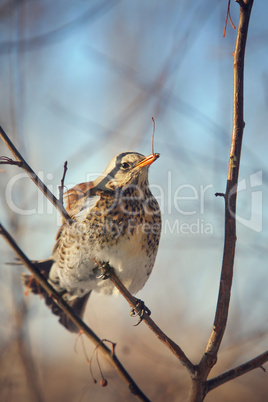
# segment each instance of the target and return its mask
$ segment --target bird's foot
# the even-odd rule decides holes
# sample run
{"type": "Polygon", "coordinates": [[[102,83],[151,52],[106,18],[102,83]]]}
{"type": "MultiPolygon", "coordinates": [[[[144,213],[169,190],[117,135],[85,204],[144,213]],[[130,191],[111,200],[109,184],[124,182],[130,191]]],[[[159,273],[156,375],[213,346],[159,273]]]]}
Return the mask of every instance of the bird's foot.
{"type": "Polygon", "coordinates": [[[101,279],[105,280],[109,278],[111,275],[111,268],[109,264],[110,263],[104,262],[98,264],[99,268],[100,270],[101,268],[101,275],[97,277],[97,279],[101,279]]]}
{"type": "Polygon", "coordinates": [[[130,316],[134,317],[139,316],[139,321],[135,324],[133,325],[136,326],[140,324],[140,323],[143,319],[145,315],[145,313],[149,316],[151,315],[151,311],[149,309],[144,303],[142,300],[138,299],[136,299],[136,303],[135,308],[131,308],[130,315],[130,316]]]}

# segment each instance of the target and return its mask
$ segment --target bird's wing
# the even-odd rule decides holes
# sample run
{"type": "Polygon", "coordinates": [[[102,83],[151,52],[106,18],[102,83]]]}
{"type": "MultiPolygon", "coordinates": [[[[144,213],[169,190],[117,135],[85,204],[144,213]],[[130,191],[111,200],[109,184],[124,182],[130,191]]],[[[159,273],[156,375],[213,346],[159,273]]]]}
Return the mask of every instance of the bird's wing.
{"type": "Polygon", "coordinates": [[[77,185],[72,188],[71,189],[64,193],[64,198],[66,202],[66,210],[69,214],[72,218],[73,217],[79,213],[83,207],[83,206],[87,200],[88,199],[95,195],[94,187],[94,182],[85,182],[77,185]]]}
{"type": "MultiPolygon", "coordinates": [[[[87,215],[89,211],[96,203],[100,198],[100,196],[96,194],[97,189],[93,181],[81,183],[75,186],[63,194],[66,204],[66,210],[71,218],[78,218],[79,221],[82,221],[87,215]]],[[[52,256],[57,252],[57,251],[61,238],[62,231],[63,231],[66,224],[64,221],[56,236],[56,242],[53,248],[52,256]]]]}
{"type": "Polygon", "coordinates": [[[95,206],[98,201],[99,201],[100,197],[99,195],[94,195],[96,196],[91,196],[86,198],[80,210],[76,213],[75,217],[77,221],[83,221],[89,213],[91,209],[95,206]]]}

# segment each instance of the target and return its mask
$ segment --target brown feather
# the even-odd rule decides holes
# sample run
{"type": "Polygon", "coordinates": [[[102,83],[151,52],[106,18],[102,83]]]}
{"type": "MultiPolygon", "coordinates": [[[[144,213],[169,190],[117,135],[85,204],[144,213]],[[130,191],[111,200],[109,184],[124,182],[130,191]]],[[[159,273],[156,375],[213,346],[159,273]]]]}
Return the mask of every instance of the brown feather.
{"type": "Polygon", "coordinates": [[[89,194],[94,187],[94,182],[90,181],[92,182],[87,182],[81,183],[75,186],[66,192],[64,194],[64,198],[66,202],[66,209],[67,211],[70,215],[72,217],[78,213],[81,209],[86,199],[89,195],[89,194]]]}
{"type": "MultiPolygon", "coordinates": [[[[52,313],[60,317],[59,322],[66,328],[71,332],[79,332],[78,328],[71,320],[60,308],[53,299],[42,287],[36,279],[31,275],[23,274],[22,279],[25,286],[30,292],[34,294],[38,294],[44,299],[47,306],[51,309],[52,313]]],[[[91,291],[84,296],[80,298],[76,298],[68,303],[77,315],[82,318],[86,305],[88,299],[91,291]]],[[[54,261],[50,259],[49,260],[39,261],[41,262],[35,261],[33,262],[45,278],[48,278],[49,272],[51,267],[54,261]]],[[[60,294],[64,299],[64,294],[68,292],[65,290],[60,294]]]]}

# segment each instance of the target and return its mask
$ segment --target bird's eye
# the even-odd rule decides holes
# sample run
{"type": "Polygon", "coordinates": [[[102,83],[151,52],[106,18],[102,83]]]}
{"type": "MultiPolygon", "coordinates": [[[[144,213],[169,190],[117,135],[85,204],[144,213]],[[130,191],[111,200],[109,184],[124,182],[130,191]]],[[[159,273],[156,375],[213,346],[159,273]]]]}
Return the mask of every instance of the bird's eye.
{"type": "Polygon", "coordinates": [[[125,169],[129,168],[129,163],[125,162],[124,161],[121,165],[122,168],[125,169]]]}

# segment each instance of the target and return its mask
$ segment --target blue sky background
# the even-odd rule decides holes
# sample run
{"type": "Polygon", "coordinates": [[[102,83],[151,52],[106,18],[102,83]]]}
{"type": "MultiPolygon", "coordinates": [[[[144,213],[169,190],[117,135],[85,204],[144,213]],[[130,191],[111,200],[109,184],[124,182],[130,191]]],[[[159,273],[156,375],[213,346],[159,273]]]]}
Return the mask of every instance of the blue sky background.
{"type": "MultiPolygon", "coordinates": [[[[123,151],[132,150],[147,154],[151,153],[152,115],[156,120],[155,149],[162,156],[150,169],[150,182],[155,195],[164,194],[163,215],[164,228],[155,268],[148,282],[138,296],[147,302],[157,323],[185,349],[192,359],[201,356],[213,323],[222,258],[224,213],[223,200],[215,197],[213,193],[225,191],[232,126],[232,95],[233,53],[237,34],[228,21],[225,39],[223,33],[228,1],[143,1],[29,1],[17,2],[0,2],[0,120],[5,131],[10,134],[33,169],[38,172],[56,194],[61,179],[64,161],[68,160],[67,187],[85,181],[89,175],[102,172],[112,157],[123,151]],[[180,201],[180,208],[192,215],[179,213],[174,204],[175,192],[184,197],[197,195],[196,199],[180,201]],[[203,202],[201,198],[202,188],[207,187],[203,202]]],[[[238,236],[230,317],[223,348],[240,341],[242,361],[261,353],[267,340],[261,333],[267,332],[267,280],[267,153],[268,101],[267,2],[256,1],[253,7],[246,51],[245,78],[245,123],[240,178],[245,179],[247,189],[238,194],[238,215],[250,220],[252,191],[259,191],[262,200],[256,218],[262,225],[261,231],[238,223],[237,230],[238,236]],[[250,175],[262,171],[262,184],[250,189],[250,175]],[[259,342],[243,349],[244,342],[257,337],[259,342]]],[[[1,175],[1,219],[9,230],[18,225],[17,240],[31,259],[43,259],[50,255],[57,229],[57,217],[28,179],[20,179],[11,186],[13,201],[21,209],[37,208],[40,213],[27,216],[14,214],[7,201],[7,185],[20,172],[15,167],[7,167],[1,175]]],[[[119,336],[109,323],[120,316],[118,325],[129,325],[128,308],[122,298],[112,299],[93,295],[86,320],[106,337],[119,336]]],[[[57,336],[59,330],[64,341],[57,349],[59,353],[65,353],[66,343],[73,342],[38,299],[30,298],[34,311],[29,321],[34,345],[37,350],[44,324],[49,336],[57,336]]],[[[239,6],[231,1],[231,13],[234,24],[238,26],[239,6]]],[[[1,270],[4,278],[19,269],[2,265],[1,270]]],[[[2,242],[2,260],[12,257],[2,242]]],[[[6,148],[0,143],[1,154],[8,155],[6,148]]],[[[50,347],[44,342],[42,346],[49,355],[50,347]]]]}

